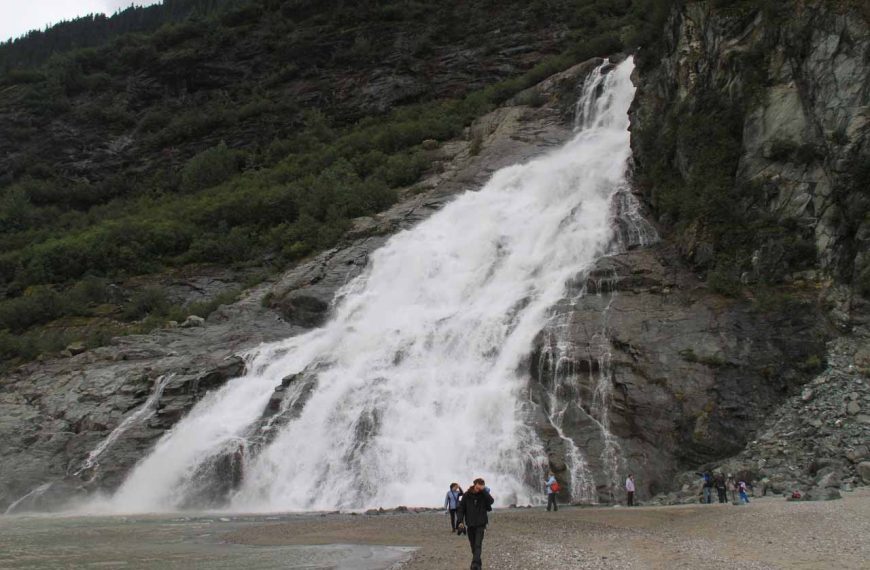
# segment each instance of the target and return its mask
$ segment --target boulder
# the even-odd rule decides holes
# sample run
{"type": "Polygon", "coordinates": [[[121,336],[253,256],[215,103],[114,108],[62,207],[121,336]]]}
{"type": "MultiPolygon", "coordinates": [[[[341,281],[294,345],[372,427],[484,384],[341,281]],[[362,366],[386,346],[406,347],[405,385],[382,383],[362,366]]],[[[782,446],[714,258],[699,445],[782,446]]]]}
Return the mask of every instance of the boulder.
{"type": "Polygon", "coordinates": [[[870,461],[862,461],[856,466],[856,470],[858,474],[864,483],[865,484],[870,484],[870,461]]]}
{"type": "Polygon", "coordinates": [[[68,345],[65,349],[66,353],[67,352],[72,356],[80,354],[86,351],[87,349],[86,345],[82,342],[75,342],[68,345]]]}
{"type": "Polygon", "coordinates": [[[196,315],[189,315],[185,320],[180,326],[183,328],[201,327],[205,324],[205,319],[196,315]]]}

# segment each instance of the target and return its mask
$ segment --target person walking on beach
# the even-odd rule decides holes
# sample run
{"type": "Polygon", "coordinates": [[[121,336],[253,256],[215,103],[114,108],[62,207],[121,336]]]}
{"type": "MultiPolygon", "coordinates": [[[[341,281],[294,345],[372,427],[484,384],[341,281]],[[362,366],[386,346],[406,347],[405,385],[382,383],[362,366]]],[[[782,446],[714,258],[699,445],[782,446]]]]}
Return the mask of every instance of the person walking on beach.
{"type": "Polygon", "coordinates": [[[482,544],[486,527],[488,523],[488,512],[492,510],[493,498],[488,491],[482,478],[477,478],[465,494],[459,504],[457,512],[458,516],[458,527],[459,531],[466,530],[472,553],[471,570],[482,570],[482,544]]]}
{"type": "Polygon", "coordinates": [[[627,478],[625,483],[625,487],[627,495],[627,506],[630,507],[634,506],[634,502],[635,492],[636,488],[633,474],[629,474],[627,478]]]}
{"type": "Polygon", "coordinates": [[[451,532],[457,532],[457,520],[456,513],[463,493],[459,484],[454,482],[450,486],[445,498],[445,503],[444,505],[449,514],[451,526],[451,532]]]}
{"type": "Polygon", "coordinates": [[[747,490],[747,485],[745,481],[742,480],[738,482],[738,488],[740,500],[741,503],[746,504],[750,502],[748,497],[747,490]]]}
{"type": "Polygon", "coordinates": [[[556,500],[557,494],[560,490],[560,487],[552,471],[548,475],[548,479],[546,480],[547,492],[547,511],[549,512],[552,506],[553,512],[558,511],[558,506],[556,500]]]}

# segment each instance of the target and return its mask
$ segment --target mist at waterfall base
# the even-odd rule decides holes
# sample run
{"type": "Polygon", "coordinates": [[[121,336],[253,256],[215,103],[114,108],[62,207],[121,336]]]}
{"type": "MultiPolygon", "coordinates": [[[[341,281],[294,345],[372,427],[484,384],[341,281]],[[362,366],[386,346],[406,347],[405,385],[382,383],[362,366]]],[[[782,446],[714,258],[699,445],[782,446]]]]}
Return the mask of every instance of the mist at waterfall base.
{"type": "Polygon", "coordinates": [[[613,239],[611,199],[624,184],[630,151],[627,112],[635,91],[629,77],[634,66],[630,58],[607,73],[595,72],[584,87],[576,136],[564,146],[539,159],[497,171],[481,191],[464,193],[414,229],[399,233],[371,255],[367,270],[338,293],[331,321],[320,329],[257,349],[248,356],[248,373],[210,394],[156,444],[112,497],[91,506],[116,512],[159,512],[188,507],[201,487],[204,466],[232,453],[245,454],[243,475],[224,500],[229,510],[253,512],[325,510],[438,504],[451,481],[467,484],[475,477],[485,477],[500,505],[538,502],[548,464],[544,449],[529,422],[528,371],[521,368],[535,337],[547,323],[548,311],[565,293],[566,283],[608,251],[613,239]],[[271,425],[262,421],[264,409],[283,377],[300,374],[286,389],[281,411],[295,410],[289,420],[271,425]]]}

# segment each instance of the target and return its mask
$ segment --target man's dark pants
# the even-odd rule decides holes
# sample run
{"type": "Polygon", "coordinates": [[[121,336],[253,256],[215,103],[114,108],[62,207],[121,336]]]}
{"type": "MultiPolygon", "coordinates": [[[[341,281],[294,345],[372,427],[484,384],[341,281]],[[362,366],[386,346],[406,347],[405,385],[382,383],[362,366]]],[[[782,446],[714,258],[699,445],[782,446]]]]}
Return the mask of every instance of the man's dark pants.
{"type": "Polygon", "coordinates": [[[549,493],[548,498],[547,511],[550,511],[552,505],[553,510],[557,512],[558,508],[556,501],[556,493],[549,493]]]}
{"type": "Polygon", "coordinates": [[[473,555],[471,567],[472,570],[482,570],[482,562],[481,558],[482,552],[482,544],[486,527],[467,527],[467,534],[473,555]]]}
{"type": "Polygon", "coordinates": [[[457,527],[456,518],[457,518],[456,509],[449,509],[449,513],[452,531],[456,531],[457,527]]]}
{"type": "Polygon", "coordinates": [[[634,506],[634,496],[635,492],[633,491],[627,491],[627,506],[632,507],[630,506],[634,506]]]}

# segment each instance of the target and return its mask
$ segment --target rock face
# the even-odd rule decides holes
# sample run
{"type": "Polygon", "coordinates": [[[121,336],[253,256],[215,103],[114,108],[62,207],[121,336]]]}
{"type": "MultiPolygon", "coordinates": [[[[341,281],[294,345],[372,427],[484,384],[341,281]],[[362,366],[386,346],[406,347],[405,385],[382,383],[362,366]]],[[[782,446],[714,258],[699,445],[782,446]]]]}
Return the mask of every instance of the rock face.
{"type": "Polygon", "coordinates": [[[713,266],[717,255],[728,254],[726,242],[739,240],[741,230],[751,239],[749,260],[732,260],[744,284],[834,280],[825,293],[833,322],[843,331],[867,322],[870,290],[870,196],[867,189],[870,158],[870,30],[866,10],[822,2],[781,2],[774,7],[749,9],[715,7],[712,2],[693,2],[674,12],[665,31],[662,59],[639,76],[638,94],[632,109],[633,151],[645,197],[665,224],[690,223],[693,218],[673,219],[674,208],[666,203],[666,187],[692,181],[708,163],[723,162],[737,170],[723,172],[729,179],[721,189],[735,197],[727,207],[739,212],[740,222],[766,231],[730,228],[735,235],[714,238],[701,222],[677,233],[682,252],[695,267],[705,271],[713,266]],[[720,134],[722,145],[708,149],[709,156],[693,156],[700,127],[710,123],[730,123],[720,134]],[[668,181],[665,170],[677,177],[668,181]]]}
{"type": "Polygon", "coordinates": [[[815,361],[807,362],[811,355],[824,355],[822,328],[811,298],[801,301],[790,315],[761,312],[751,301],[730,299],[710,292],[684,265],[673,245],[660,244],[604,258],[575,289],[576,298],[567,299],[555,309],[548,328],[539,336],[531,363],[532,398],[540,407],[537,422],[558,478],[569,481],[565,443],[547,416],[562,413],[561,432],[583,450],[598,494],[590,499],[605,501],[622,498],[619,490],[627,472],[635,473],[642,497],[670,489],[673,477],[680,469],[735,454],[742,449],[766,415],[807,380],[815,361]]]}
{"type": "Polygon", "coordinates": [[[632,140],[640,193],[693,273],[709,276],[714,267],[738,272],[742,299],[719,306],[713,313],[737,326],[717,339],[726,343],[723,351],[701,333],[690,333],[691,360],[707,364],[717,377],[711,385],[705,374],[694,374],[697,397],[709,386],[717,396],[708,403],[711,415],[694,403],[695,434],[675,446],[688,472],[675,478],[671,487],[679,492],[659,497],[663,501],[697,501],[697,469],[720,469],[756,481],[756,489],[783,493],[797,487],[811,498],[834,498],[837,490],[862,482],[854,464],[864,460],[868,432],[859,419],[866,409],[867,366],[861,364],[867,340],[870,212],[866,164],[870,164],[870,29],[865,9],[820,2],[780,3],[750,10],[696,1],[674,11],[665,31],[661,58],[638,73],[638,94],[632,108],[632,140]],[[734,235],[715,238],[708,227],[666,203],[667,187],[683,184],[694,190],[707,183],[731,192],[741,224],[764,231],[730,228],[734,235]],[[727,121],[735,125],[736,138],[716,148],[720,155],[697,156],[693,126],[727,121]],[[703,161],[725,161],[735,167],[726,180],[697,181],[703,161]],[[749,264],[745,262],[726,248],[744,236],[751,238],[749,264]],[[744,364],[733,370],[733,349],[747,341],[744,364]],[[747,447],[731,460],[724,459],[748,441],[747,447]],[[821,340],[844,334],[824,347],[821,340]],[[753,299],[758,314],[744,304],[753,299]],[[815,376],[802,391],[796,387],[815,376]]]}
{"type": "MultiPolygon", "coordinates": [[[[826,368],[812,379],[801,393],[792,395],[766,417],[744,450],[732,458],[703,465],[701,469],[733,474],[755,483],[755,494],[788,494],[797,489],[806,500],[839,498],[839,491],[868,483],[867,468],[870,464],[870,417],[851,414],[848,409],[852,404],[866,408],[870,403],[870,381],[855,363],[870,340],[865,333],[835,339],[828,344],[826,368]]],[[[661,502],[696,502],[698,492],[698,477],[693,473],[685,473],[675,478],[684,491],[660,497],[661,502]]]]}
{"type": "MultiPolygon", "coordinates": [[[[260,344],[297,334],[324,321],[339,289],[364,269],[368,253],[383,244],[391,233],[409,227],[437,210],[458,192],[480,187],[496,169],[530,158],[564,142],[572,132],[567,118],[581,77],[597,63],[592,61],[550,78],[539,88],[550,100],[544,107],[505,106],[482,118],[471,127],[481,144],[472,152],[471,131],[467,139],[448,142],[431,151],[438,153],[439,166],[395,207],[375,217],[358,220],[342,245],[294,268],[275,281],[246,291],[239,302],[219,308],[206,321],[190,320],[185,328],[168,328],[149,335],[116,338],[111,346],[83,352],[69,358],[30,363],[0,378],[0,511],[50,510],[74,497],[97,490],[112,491],[151,446],[209,391],[244,373],[245,365],[241,355],[260,344]]],[[[239,470],[237,457],[229,456],[201,479],[214,483],[213,489],[204,489],[200,504],[211,504],[230,489],[239,470]]],[[[276,396],[264,412],[263,427],[273,427],[288,420],[296,410],[282,408],[284,390],[311,390],[315,377],[276,386],[276,396]]]]}
{"type": "Polygon", "coordinates": [[[238,355],[264,341],[280,339],[299,330],[281,321],[260,303],[267,287],[251,290],[233,306],[220,308],[203,327],[159,331],[145,336],[132,336],[115,339],[112,345],[81,353],[71,358],[27,364],[0,380],[0,463],[0,510],[40,486],[51,483],[51,487],[33,498],[36,504],[19,504],[20,509],[36,506],[46,509],[79,493],[116,487],[126,473],[163,432],[173,426],[203,395],[244,372],[245,363],[238,355]],[[151,403],[148,398],[159,388],[163,393],[151,403]]]}

